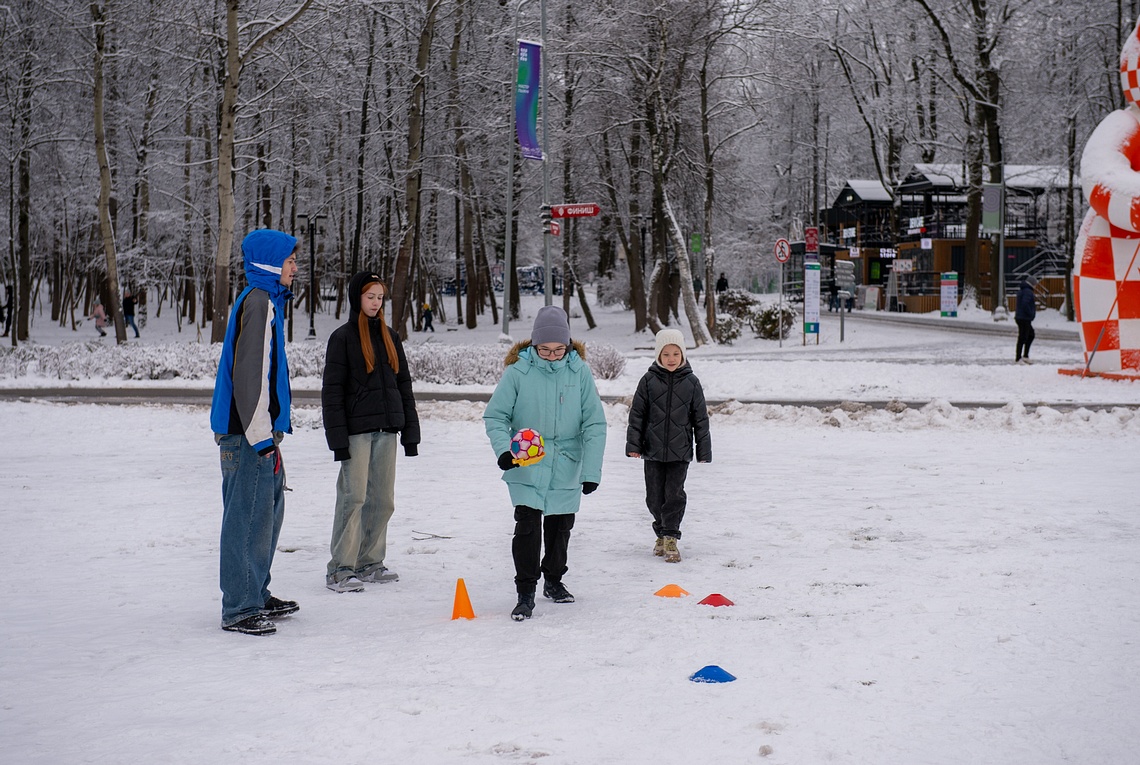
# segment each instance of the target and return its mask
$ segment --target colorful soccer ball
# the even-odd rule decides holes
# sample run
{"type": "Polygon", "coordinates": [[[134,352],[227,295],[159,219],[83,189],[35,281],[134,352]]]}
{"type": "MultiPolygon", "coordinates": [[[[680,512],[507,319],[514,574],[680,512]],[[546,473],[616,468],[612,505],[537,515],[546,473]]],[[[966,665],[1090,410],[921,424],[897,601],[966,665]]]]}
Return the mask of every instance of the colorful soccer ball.
{"type": "Polygon", "coordinates": [[[521,465],[528,465],[536,463],[545,456],[544,439],[536,430],[525,428],[516,433],[511,440],[511,452],[516,462],[521,465]]]}

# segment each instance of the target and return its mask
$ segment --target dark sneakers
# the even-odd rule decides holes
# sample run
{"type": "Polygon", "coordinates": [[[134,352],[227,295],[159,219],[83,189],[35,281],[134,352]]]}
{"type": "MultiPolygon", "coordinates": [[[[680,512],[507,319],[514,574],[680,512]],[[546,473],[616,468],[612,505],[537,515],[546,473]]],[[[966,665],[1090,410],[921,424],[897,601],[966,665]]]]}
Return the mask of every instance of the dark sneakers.
{"type": "Polygon", "coordinates": [[[551,599],[556,603],[571,603],[575,602],[575,598],[566,588],[560,581],[558,582],[544,582],[543,593],[544,597],[551,599]]]}
{"type": "Polygon", "coordinates": [[[518,602],[511,614],[511,618],[516,621],[521,621],[532,617],[535,602],[534,593],[518,593],[518,602]]]}
{"type": "Polygon", "coordinates": [[[298,602],[280,599],[274,596],[269,596],[261,610],[261,615],[270,619],[275,619],[291,615],[299,610],[298,602]]]}
{"type": "Polygon", "coordinates": [[[256,614],[230,625],[223,625],[222,629],[226,631],[236,632],[253,635],[270,635],[276,633],[276,626],[271,620],[260,614],[256,614]]]}

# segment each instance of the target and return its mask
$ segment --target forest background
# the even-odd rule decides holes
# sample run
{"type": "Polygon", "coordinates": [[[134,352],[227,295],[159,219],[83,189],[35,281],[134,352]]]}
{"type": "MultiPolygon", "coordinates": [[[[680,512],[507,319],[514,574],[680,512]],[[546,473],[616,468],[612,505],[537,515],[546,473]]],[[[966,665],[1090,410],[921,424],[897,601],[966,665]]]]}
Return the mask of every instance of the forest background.
{"type": "MultiPolygon", "coordinates": [[[[655,330],[683,312],[698,345],[711,339],[717,301],[697,302],[692,277],[711,287],[722,271],[734,287],[772,284],[778,272],[770,248],[778,236],[800,237],[849,178],[876,179],[895,190],[913,162],[960,163],[970,181],[971,210],[980,210],[981,182],[1000,182],[1005,163],[1061,165],[1076,176],[1085,139],[1107,112],[1124,106],[1117,75],[1119,51],[1137,16],[1135,0],[316,0],[11,0],[0,7],[0,138],[7,174],[0,228],[8,249],[0,258],[13,346],[32,337],[33,317],[75,328],[99,300],[110,309],[120,343],[128,339],[119,304],[125,291],[218,341],[242,278],[239,242],[245,231],[265,225],[296,233],[303,241],[295,311],[342,314],[348,307],[343,284],[359,268],[377,269],[390,283],[393,325],[403,333],[420,326],[425,303],[450,324],[500,323],[502,265],[509,233],[519,266],[542,263],[542,162],[520,160],[510,126],[517,38],[546,41],[549,201],[597,202],[603,210],[597,218],[565,220],[553,247],[567,309],[573,299],[593,326],[583,283],[595,284],[597,300],[629,307],[632,331],[655,330]]],[[[1083,200],[1073,193],[1063,222],[1070,253],[1083,200]]],[[[515,311],[519,286],[513,278],[505,290],[515,311]]]]}

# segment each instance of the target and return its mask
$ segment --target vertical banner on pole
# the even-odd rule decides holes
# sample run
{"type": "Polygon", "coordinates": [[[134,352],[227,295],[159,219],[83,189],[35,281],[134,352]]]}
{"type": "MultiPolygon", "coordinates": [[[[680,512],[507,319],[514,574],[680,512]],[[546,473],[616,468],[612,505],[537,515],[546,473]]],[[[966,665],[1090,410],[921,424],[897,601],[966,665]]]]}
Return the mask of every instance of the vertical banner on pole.
{"type": "Polygon", "coordinates": [[[819,301],[820,291],[821,267],[818,262],[809,262],[804,264],[804,335],[815,334],[818,342],[820,315],[819,301]]]}
{"type": "Polygon", "coordinates": [[[941,275],[941,291],[940,296],[941,310],[940,312],[942,317],[957,317],[958,288],[958,276],[957,272],[943,272],[941,275]]]}
{"type": "Polygon", "coordinates": [[[541,43],[529,41],[518,40],[518,67],[515,94],[516,131],[522,156],[527,159],[543,160],[542,152],[537,133],[537,122],[539,106],[541,75],[541,43]]]}

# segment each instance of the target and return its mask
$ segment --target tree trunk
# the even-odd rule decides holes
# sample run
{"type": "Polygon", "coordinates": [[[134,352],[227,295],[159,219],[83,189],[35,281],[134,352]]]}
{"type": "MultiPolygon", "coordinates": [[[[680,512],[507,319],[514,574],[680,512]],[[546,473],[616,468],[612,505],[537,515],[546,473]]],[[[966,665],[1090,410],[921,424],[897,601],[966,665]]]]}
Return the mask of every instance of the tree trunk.
{"type": "Polygon", "coordinates": [[[241,63],[238,33],[238,12],[239,0],[226,0],[226,62],[218,139],[218,233],[215,254],[215,267],[211,338],[212,344],[224,341],[227,325],[230,296],[230,282],[229,277],[232,254],[235,223],[233,177],[233,152],[235,137],[235,121],[241,63]]]}
{"type": "Polygon", "coordinates": [[[106,9],[100,7],[97,2],[91,2],[90,7],[95,34],[94,79],[94,121],[95,145],[100,181],[98,209],[102,242],[107,268],[107,290],[108,306],[114,322],[117,344],[127,343],[126,327],[121,308],[115,239],[110,213],[111,197],[111,172],[107,153],[104,117],[104,76],[105,32],[107,21],[106,9]]]}
{"type": "MultiPolygon", "coordinates": [[[[368,33],[368,51],[364,89],[362,97],[360,134],[358,144],[356,190],[356,213],[352,244],[350,274],[355,275],[360,269],[360,253],[364,208],[364,195],[365,158],[369,121],[369,107],[375,48],[375,36],[378,12],[373,10],[368,33]]],[[[342,307],[338,296],[337,315],[339,316],[342,307]]]]}
{"type": "Polygon", "coordinates": [[[423,128],[427,72],[431,43],[434,33],[434,27],[441,0],[426,0],[427,12],[420,34],[415,67],[409,101],[407,137],[408,153],[405,171],[405,205],[406,213],[394,271],[393,283],[392,318],[393,327],[403,338],[407,337],[407,319],[404,308],[409,290],[409,278],[420,215],[419,206],[423,169],[421,164],[424,142],[423,128]]]}

